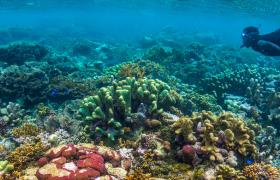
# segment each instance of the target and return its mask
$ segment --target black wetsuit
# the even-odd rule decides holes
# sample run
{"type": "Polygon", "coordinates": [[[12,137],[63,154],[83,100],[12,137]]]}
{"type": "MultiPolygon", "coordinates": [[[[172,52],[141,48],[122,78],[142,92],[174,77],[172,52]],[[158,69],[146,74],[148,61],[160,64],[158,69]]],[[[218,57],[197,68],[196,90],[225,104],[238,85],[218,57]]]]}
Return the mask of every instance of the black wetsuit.
{"type": "Polygon", "coordinates": [[[251,45],[252,49],[261,53],[268,56],[280,56],[280,29],[271,33],[263,35],[257,35],[258,42],[257,40],[256,43],[255,43],[251,45]]]}

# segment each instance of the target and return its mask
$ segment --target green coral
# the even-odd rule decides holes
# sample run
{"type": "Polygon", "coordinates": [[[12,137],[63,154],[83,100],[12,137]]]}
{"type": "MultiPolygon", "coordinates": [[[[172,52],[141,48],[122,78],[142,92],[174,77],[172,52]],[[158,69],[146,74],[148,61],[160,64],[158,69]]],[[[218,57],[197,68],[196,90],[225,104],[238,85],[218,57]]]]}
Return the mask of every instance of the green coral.
{"type": "Polygon", "coordinates": [[[141,103],[147,106],[147,115],[151,117],[155,117],[159,116],[162,112],[167,111],[171,108],[175,106],[179,106],[182,101],[182,97],[175,91],[169,86],[165,83],[159,80],[147,79],[146,78],[135,80],[137,79],[129,77],[124,80],[114,82],[112,86],[103,87],[98,91],[96,95],[87,97],[82,101],[81,106],[79,110],[81,117],[88,123],[98,123],[97,127],[95,128],[95,132],[108,137],[111,141],[115,140],[115,135],[123,135],[123,123],[126,118],[131,116],[134,112],[135,114],[141,103]]]}
{"type": "Polygon", "coordinates": [[[2,175],[10,172],[14,170],[14,165],[9,163],[7,160],[3,160],[5,161],[0,161],[0,175],[2,175]]]}

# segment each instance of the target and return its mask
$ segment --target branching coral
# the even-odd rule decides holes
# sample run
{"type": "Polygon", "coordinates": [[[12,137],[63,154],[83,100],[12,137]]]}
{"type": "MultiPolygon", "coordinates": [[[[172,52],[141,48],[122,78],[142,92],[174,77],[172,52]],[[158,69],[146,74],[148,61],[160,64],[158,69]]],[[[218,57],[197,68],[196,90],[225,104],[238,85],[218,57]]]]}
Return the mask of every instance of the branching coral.
{"type": "Polygon", "coordinates": [[[243,172],[244,176],[248,178],[249,179],[255,180],[268,179],[278,179],[280,178],[279,169],[276,168],[268,164],[260,163],[254,163],[254,164],[244,167],[243,172]]]}
{"type": "Polygon", "coordinates": [[[241,95],[249,97],[250,102],[256,104],[260,102],[263,94],[266,89],[266,84],[268,81],[268,76],[270,75],[280,73],[276,69],[268,68],[263,68],[256,66],[241,65],[234,69],[229,69],[219,74],[204,79],[201,84],[204,89],[209,92],[215,91],[216,94],[220,99],[224,93],[231,93],[237,95],[241,95]]]}
{"type": "Polygon", "coordinates": [[[232,165],[237,163],[233,163],[229,158],[230,151],[233,151],[244,157],[250,156],[254,157],[257,153],[257,150],[254,139],[254,131],[251,130],[242,119],[239,118],[230,113],[222,113],[221,115],[217,116],[210,112],[205,112],[205,111],[201,113],[195,113],[190,117],[183,117],[173,124],[172,127],[177,135],[178,144],[179,143],[183,145],[187,144],[192,146],[196,151],[198,156],[208,157],[208,161],[209,160],[220,163],[226,162],[232,165]]]}
{"type": "Polygon", "coordinates": [[[28,163],[33,162],[31,161],[36,161],[36,157],[37,158],[46,150],[44,145],[39,140],[39,142],[31,144],[24,144],[17,148],[13,151],[8,154],[7,159],[8,161],[14,165],[15,169],[20,171],[27,167],[28,163]]]}
{"type": "Polygon", "coordinates": [[[79,112],[81,116],[86,122],[94,124],[94,128],[95,132],[107,137],[112,140],[115,140],[115,135],[119,135],[123,134],[122,127],[128,117],[132,115],[132,113],[136,113],[141,104],[143,104],[148,107],[147,110],[147,116],[152,117],[160,115],[164,110],[167,111],[173,106],[179,106],[182,101],[181,96],[177,92],[173,90],[165,83],[159,80],[147,79],[143,79],[135,80],[135,78],[126,78],[125,80],[114,82],[112,86],[105,87],[100,89],[97,95],[88,97],[83,100],[79,112]]]}
{"type": "Polygon", "coordinates": [[[37,136],[39,133],[39,129],[36,125],[30,124],[24,124],[24,125],[18,128],[14,128],[12,131],[13,136],[17,138],[21,137],[32,136],[37,136]]]}

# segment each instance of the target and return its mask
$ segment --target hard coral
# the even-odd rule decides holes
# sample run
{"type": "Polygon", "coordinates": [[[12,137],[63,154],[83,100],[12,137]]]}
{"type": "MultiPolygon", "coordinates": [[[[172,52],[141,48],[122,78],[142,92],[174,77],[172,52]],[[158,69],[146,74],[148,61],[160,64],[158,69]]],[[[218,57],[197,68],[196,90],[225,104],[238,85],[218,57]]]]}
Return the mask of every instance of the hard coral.
{"type": "Polygon", "coordinates": [[[254,132],[250,129],[248,127],[244,121],[230,113],[223,113],[217,116],[209,112],[204,112],[199,113],[195,113],[190,117],[182,117],[172,125],[173,130],[177,136],[177,140],[179,144],[192,146],[197,152],[199,157],[201,156],[205,156],[209,158],[209,160],[214,161],[219,163],[223,163],[229,156],[229,151],[233,151],[244,157],[249,156],[255,157],[257,150],[254,139],[254,132]]]}
{"type": "Polygon", "coordinates": [[[134,78],[126,78],[125,80],[114,82],[112,86],[101,88],[95,96],[86,97],[82,102],[81,107],[79,110],[81,117],[85,122],[89,124],[93,124],[93,126],[95,133],[104,136],[113,141],[115,140],[115,136],[122,135],[124,132],[122,128],[125,121],[127,119],[134,113],[136,113],[139,107],[145,105],[148,107],[147,116],[151,117],[158,116],[165,110],[169,110],[173,106],[179,106],[182,100],[180,95],[165,83],[159,80],[147,79],[141,79],[137,80],[134,78]]]}
{"type": "Polygon", "coordinates": [[[109,175],[116,178],[120,175],[121,177],[125,177],[128,172],[120,167],[122,159],[120,158],[119,154],[110,148],[88,144],[83,144],[77,145],[69,144],[67,145],[62,145],[51,149],[46,152],[45,156],[41,157],[38,161],[40,167],[36,174],[37,178],[42,179],[59,179],[63,180],[68,179],[88,179],[100,177],[102,175],[109,175]],[[115,171],[122,172],[121,175],[115,171]],[[107,164],[105,167],[105,163],[107,164]]]}
{"type": "Polygon", "coordinates": [[[40,156],[45,150],[45,148],[41,141],[38,142],[34,144],[24,144],[17,148],[13,151],[9,153],[7,159],[10,163],[14,164],[15,170],[23,170],[28,164],[29,163],[36,160],[36,158],[40,156]]]}
{"type": "Polygon", "coordinates": [[[39,133],[39,129],[36,125],[32,124],[29,124],[27,123],[22,126],[18,128],[14,128],[12,131],[13,136],[16,138],[22,137],[33,136],[37,136],[39,133]]]}
{"type": "Polygon", "coordinates": [[[255,180],[268,179],[279,179],[280,177],[279,169],[276,168],[268,164],[260,163],[254,163],[254,164],[244,167],[243,172],[244,176],[248,178],[249,179],[255,180]]]}

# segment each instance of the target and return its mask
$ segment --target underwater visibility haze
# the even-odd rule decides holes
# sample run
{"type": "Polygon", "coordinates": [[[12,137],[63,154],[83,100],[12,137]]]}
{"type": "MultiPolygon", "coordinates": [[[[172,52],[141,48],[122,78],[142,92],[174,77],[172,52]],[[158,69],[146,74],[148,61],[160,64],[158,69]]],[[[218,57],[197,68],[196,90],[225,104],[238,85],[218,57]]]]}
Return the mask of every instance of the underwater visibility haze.
{"type": "Polygon", "coordinates": [[[280,28],[279,24],[280,12],[280,2],[276,0],[156,0],[149,1],[131,0],[60,0],[0,0],[0,180],[112,180],[151,180],[155,179],[180,180],[280,180],[280,28]]]}

